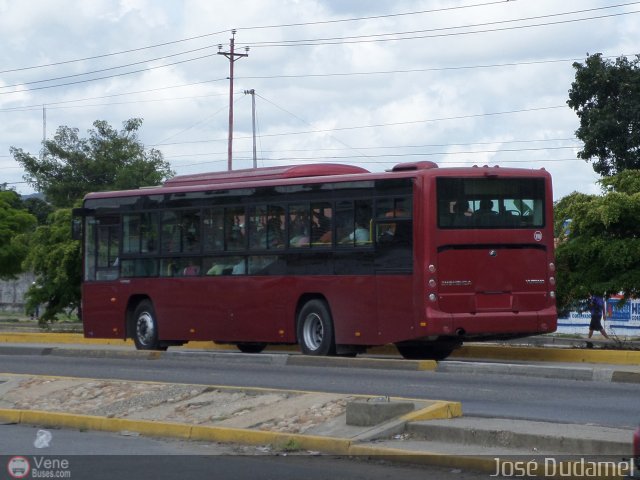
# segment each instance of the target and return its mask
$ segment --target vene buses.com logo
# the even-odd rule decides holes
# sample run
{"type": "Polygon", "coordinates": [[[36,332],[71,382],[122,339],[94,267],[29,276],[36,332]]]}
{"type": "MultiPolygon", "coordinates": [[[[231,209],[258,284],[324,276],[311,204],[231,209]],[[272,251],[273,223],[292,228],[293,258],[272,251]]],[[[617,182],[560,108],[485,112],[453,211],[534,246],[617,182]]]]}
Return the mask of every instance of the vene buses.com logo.
{"type": "Polygon", "coordinates": [[[538,242],[539,242],[543,239],[543,235],[541,231],[538,231],[534,232],[534,240],[538,242]]]}
{"type": "Polygon", "coordinates": [[[13,456],[9,461],[7,465],[7,469],[10,476],[17,479],[22,479],[27,477],[31,469],[29,462],[25,457],[19,456],[13,456]]]}

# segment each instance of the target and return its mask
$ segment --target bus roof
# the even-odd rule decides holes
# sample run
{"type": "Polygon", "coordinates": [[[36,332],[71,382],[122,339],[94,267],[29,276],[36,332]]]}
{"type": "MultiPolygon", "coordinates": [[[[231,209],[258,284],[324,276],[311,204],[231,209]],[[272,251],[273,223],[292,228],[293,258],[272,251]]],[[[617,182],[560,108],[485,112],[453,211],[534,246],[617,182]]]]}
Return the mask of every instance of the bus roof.
{"type": "Polygon", "coordinates": [[[370,172],[363,168],[349,165],[325,163],[321,164],[299,165],[257,168],[176,176],[168,180],[162,185],[131,190],[94,192],[86,195],[84,200],[89,199],[143,195],[151,195],[160,193],[182,191],[196,191],[208,189],[231,189],[242,188],[249,184],[270,185],[304,183],[314,183],[322,181],[322,177],[340,177],[334,181],[375,180],[387,178],[414,177],[418,175],[441,176],[445,177],[454,176],[517,177],[540,176],[551,176],[543,169],[501,168],[497,166],[484,166],[439,168],[434,162],[411,162],[398,164],[387,172],[370,172]]]}
{"type": "Polygon", "coordinates": [[[264,180],[281,179],[338,175],[361,173],[371,173],[363,168],[355,166],[340,164],[327,164],[317,164],[282,166],[268,167],[252,169],[246,169],[217,172],[212,172],[189,175],[179,175],[167,180],[163,185],[169,187],[199,185],[207,185],[225,183],[234,183],[238,182],[264,180]]]}

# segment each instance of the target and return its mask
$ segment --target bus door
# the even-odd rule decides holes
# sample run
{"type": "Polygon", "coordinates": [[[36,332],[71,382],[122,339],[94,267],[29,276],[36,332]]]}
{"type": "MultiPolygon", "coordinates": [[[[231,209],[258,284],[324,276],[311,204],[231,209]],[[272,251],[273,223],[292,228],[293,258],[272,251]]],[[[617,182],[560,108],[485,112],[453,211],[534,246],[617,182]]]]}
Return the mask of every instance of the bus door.
{"type": "Polygon", "coordinates": [[[82,294],[83,313],[82,317],[85,336],[100,338],[124,338],[125,334],[122,319],[124,309],[121,304],[113,300],[119,298],[120,288],[119,283],[113,283],[119,279],[119,241],[120,219],[118,215],[105,215],[101,216],[85,216],[84,233],[84,256],[82,294]]]}

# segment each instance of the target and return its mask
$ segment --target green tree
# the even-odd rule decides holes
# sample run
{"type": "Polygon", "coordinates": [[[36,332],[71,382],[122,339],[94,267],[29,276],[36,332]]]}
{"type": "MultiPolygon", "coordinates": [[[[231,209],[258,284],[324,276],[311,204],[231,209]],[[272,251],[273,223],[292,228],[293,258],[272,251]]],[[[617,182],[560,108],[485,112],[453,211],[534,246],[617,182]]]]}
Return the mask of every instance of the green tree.
{"type": "Polygon", "coordinates": [[[46,223],[49,216],[53,212],[53,208],[45,201],[35,197],[23,199],[23,204],[27,211],[36,217],[38,225],[42,225],[46,223]]]}
{"type": "Polygon", "coordinates": [[[594,160],[593,167],[594,171],[603,176],[611,176],[628,169],[640,169],[640,54],[633,61],[621,56],[613,62],[602,58],[601,54],[589,55],[584,64],[577,62],[573,64],[576,80],[572,83],[567,104],[576,111],[581,125],[575,133],[578,138],[584,142],[584,147],[578,154],[579,159],[594,160]]]}
{"type": "Polygon", "coordinates": [[[556,235],[559,239],[556,251],[556,259],[558,270],[558,304],[561,308],[580,298],[584,298],[588,292],[613,294],[621,292],[626,296],[638,296],[640,292],[640,201],[640,170],[628,170],[614,177],[609,177],[600,181],[603,188],[603,195],[588,195],[576,192],[562,199],[555,205],[556,235]]]}
{"type": "Polygon", "coordinates": [[[22,204],[19,196],[16,192],[9,190],[0,190],[0,278],[5,279],[9,279],[14,278],[17,274],[22,272],[22,262],[27,254],[28,249],[26,243],[22,240],[21,235],[33,230],[36,224],[36,218],[27,211],[22,204]]]}
{"type": "Polygon", "coordinates": [[[137,133],[142,124],[142,119],[135,118],[124,121],[122,129],[118,131],[104,121],[93,122],[94,129],[90,129],[88,138],[80,138],[78,129],[65,126],[59,127],[53,139],[44,141],[41,157],[37,157],[12,146],[10,150],[14,158],[26,171],[25,180],[38,191],[44,193],[48,201],[58,208],[67,208],[72,206],[90,191],[129,189],[158,184],[173,175],[168,162],[164,161],[161,152],[155,149],[146,150],[140,141],[137,133]]]}
{"type": "Polygon", "coordinates": [[[31,286],[26,295],[27,301],[27,311],[33,311],[37,305],[44,305],[45,309],[41,313],[39,321],[43,323],[55,321],[58,314],[78,308],[80,304],[80,281],[81,277],[80,242],[71,239],[71,209],[60,209],[50,215],[48,224],[40,226],[36,229],[29,242],[30,246],[28,254],[24,262],[25,268],[34,272],[36,276],[36,283],[31,286]]]}

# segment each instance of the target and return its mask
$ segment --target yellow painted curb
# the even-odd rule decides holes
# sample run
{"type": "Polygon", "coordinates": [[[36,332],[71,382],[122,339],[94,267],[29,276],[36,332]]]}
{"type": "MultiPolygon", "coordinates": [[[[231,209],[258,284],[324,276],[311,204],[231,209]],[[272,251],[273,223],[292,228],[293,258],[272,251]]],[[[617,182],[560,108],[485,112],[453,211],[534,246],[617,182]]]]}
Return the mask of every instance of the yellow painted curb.
{"type": "Polygon", "coordinates": [[[122,346],[129,345],[133,345],[133,341],[129,340],[115,339],[91,339],[85,338],[81,333],[55,333],[51,332],[33,333],[4,332],[0,334],[0,343],[44,343],[77,344],[112,345],[122,346]]]}
{"type": "MultiPolygon", "coordinates": [[[[473,470],[487,472],[495,472],[497,468],[496,458],[479,457],[406,450],[355,444],[344,438],[309,436],[274,432],[256,431],[218,427],[196,426],[174,423],[122,419],[39,411],[0,409],[0,420],[9,422],[92,430],[116,432],[121,431],[133,431],[144,435],[181,438],[186,439],[258,445],[263,444],[271,444],[277,449],[288,450],[312,450],[330,454],[373,457],[392,461],[473,470]]],[[[572,479],[583,478],[583,475],[563,474],[548,476],[544,465],[537,463],[529,470],[534,476],[543,475],[547,478],[567,478],[572,479]]],[[[623,478],[622,473],[616,468],[612,474],[602,478],[623,478]]],[[[557,472],[567,472],[560,465],[568,466],[572,462],[560,462],[557,472]]],[[[513,463],[509,461],[497,460],[505,464],[513,463]]]]}
{"type": "Polygon", "coordinates": [[[277,448],[316,450],[331,454],[345,455],[349,452],[350,440],[339,438],[243,429],[183,424],[179,423],[129,419],[100,417],[96,416],[34,410],[22,410],[0,409],[0,420],[15,423],[20,423],[50,427],[59,427],[82,430],[105,431],[113,432],[130,431],[149,436],[178,438],[188,440],[203,440],[224,443],[236,443],[256,445],[265,444],[270,444],[277,448]]]}
{"type": "Polygon", "coordinates": [[[190,439],[195,440],[203,440],[224,443],[235,443],[255,445],[269,444],[279,449],[300,449],[320,451],[331,454],[344,455],[348,454],[350,440],[341,438],[276,432],[211,426],[193,426],[190,439]]]}
{"type": "Polygon", "coordinates": [[[589,349],[568,349],[558,348],[524,347],[481,345],[469,345],[460,347],[452,353],[451,358],[488,358],[504,360],[518,360],[579,363],[602,363],[620,365],[640,365],[640,351],[593,350],[589,349]]]}
{"type": "MultiPolygon", "coordinates": [[[[483,358],[501,360],[513,360],[555,362],[586,363],[601,363],[617,365],[640,365],[640,351],[626,350],[601,350],[562,348],[520,347],[505,345],[464,345],[452,353],[450,358],[483,358]]],[[[81,333],[56,333],[48,332],[34,333],[2,332],[0,336],[0,343],[76,344],[126,346],[133,346],[133,341],[118,339],[97,339],[85,338],[81,333]]],[[[209,350],[236,350],[235,345],[217,344],[211,341],[193,341],[187,343],[184,347],[209,350]]],[[[397,349],[392,345],[370,348],[367,353],[382,355],[398,355],[397,349]]],[[[435,370],[437,363],[431,360],[417,361],[417,370],[435,370]]],[[[267,351],[280,351],[284,352],[297,351],[297,346],[268,346],[267,351]]]]}
{"type": "Polygon", "coordinates": [[[462,406],[460,402],[446,401],[436,401],[431,405],[422,409],[409,413],[401,417],[400,419],[408,422],[438,419],[449,419],[462,416],[462,406]]]}

